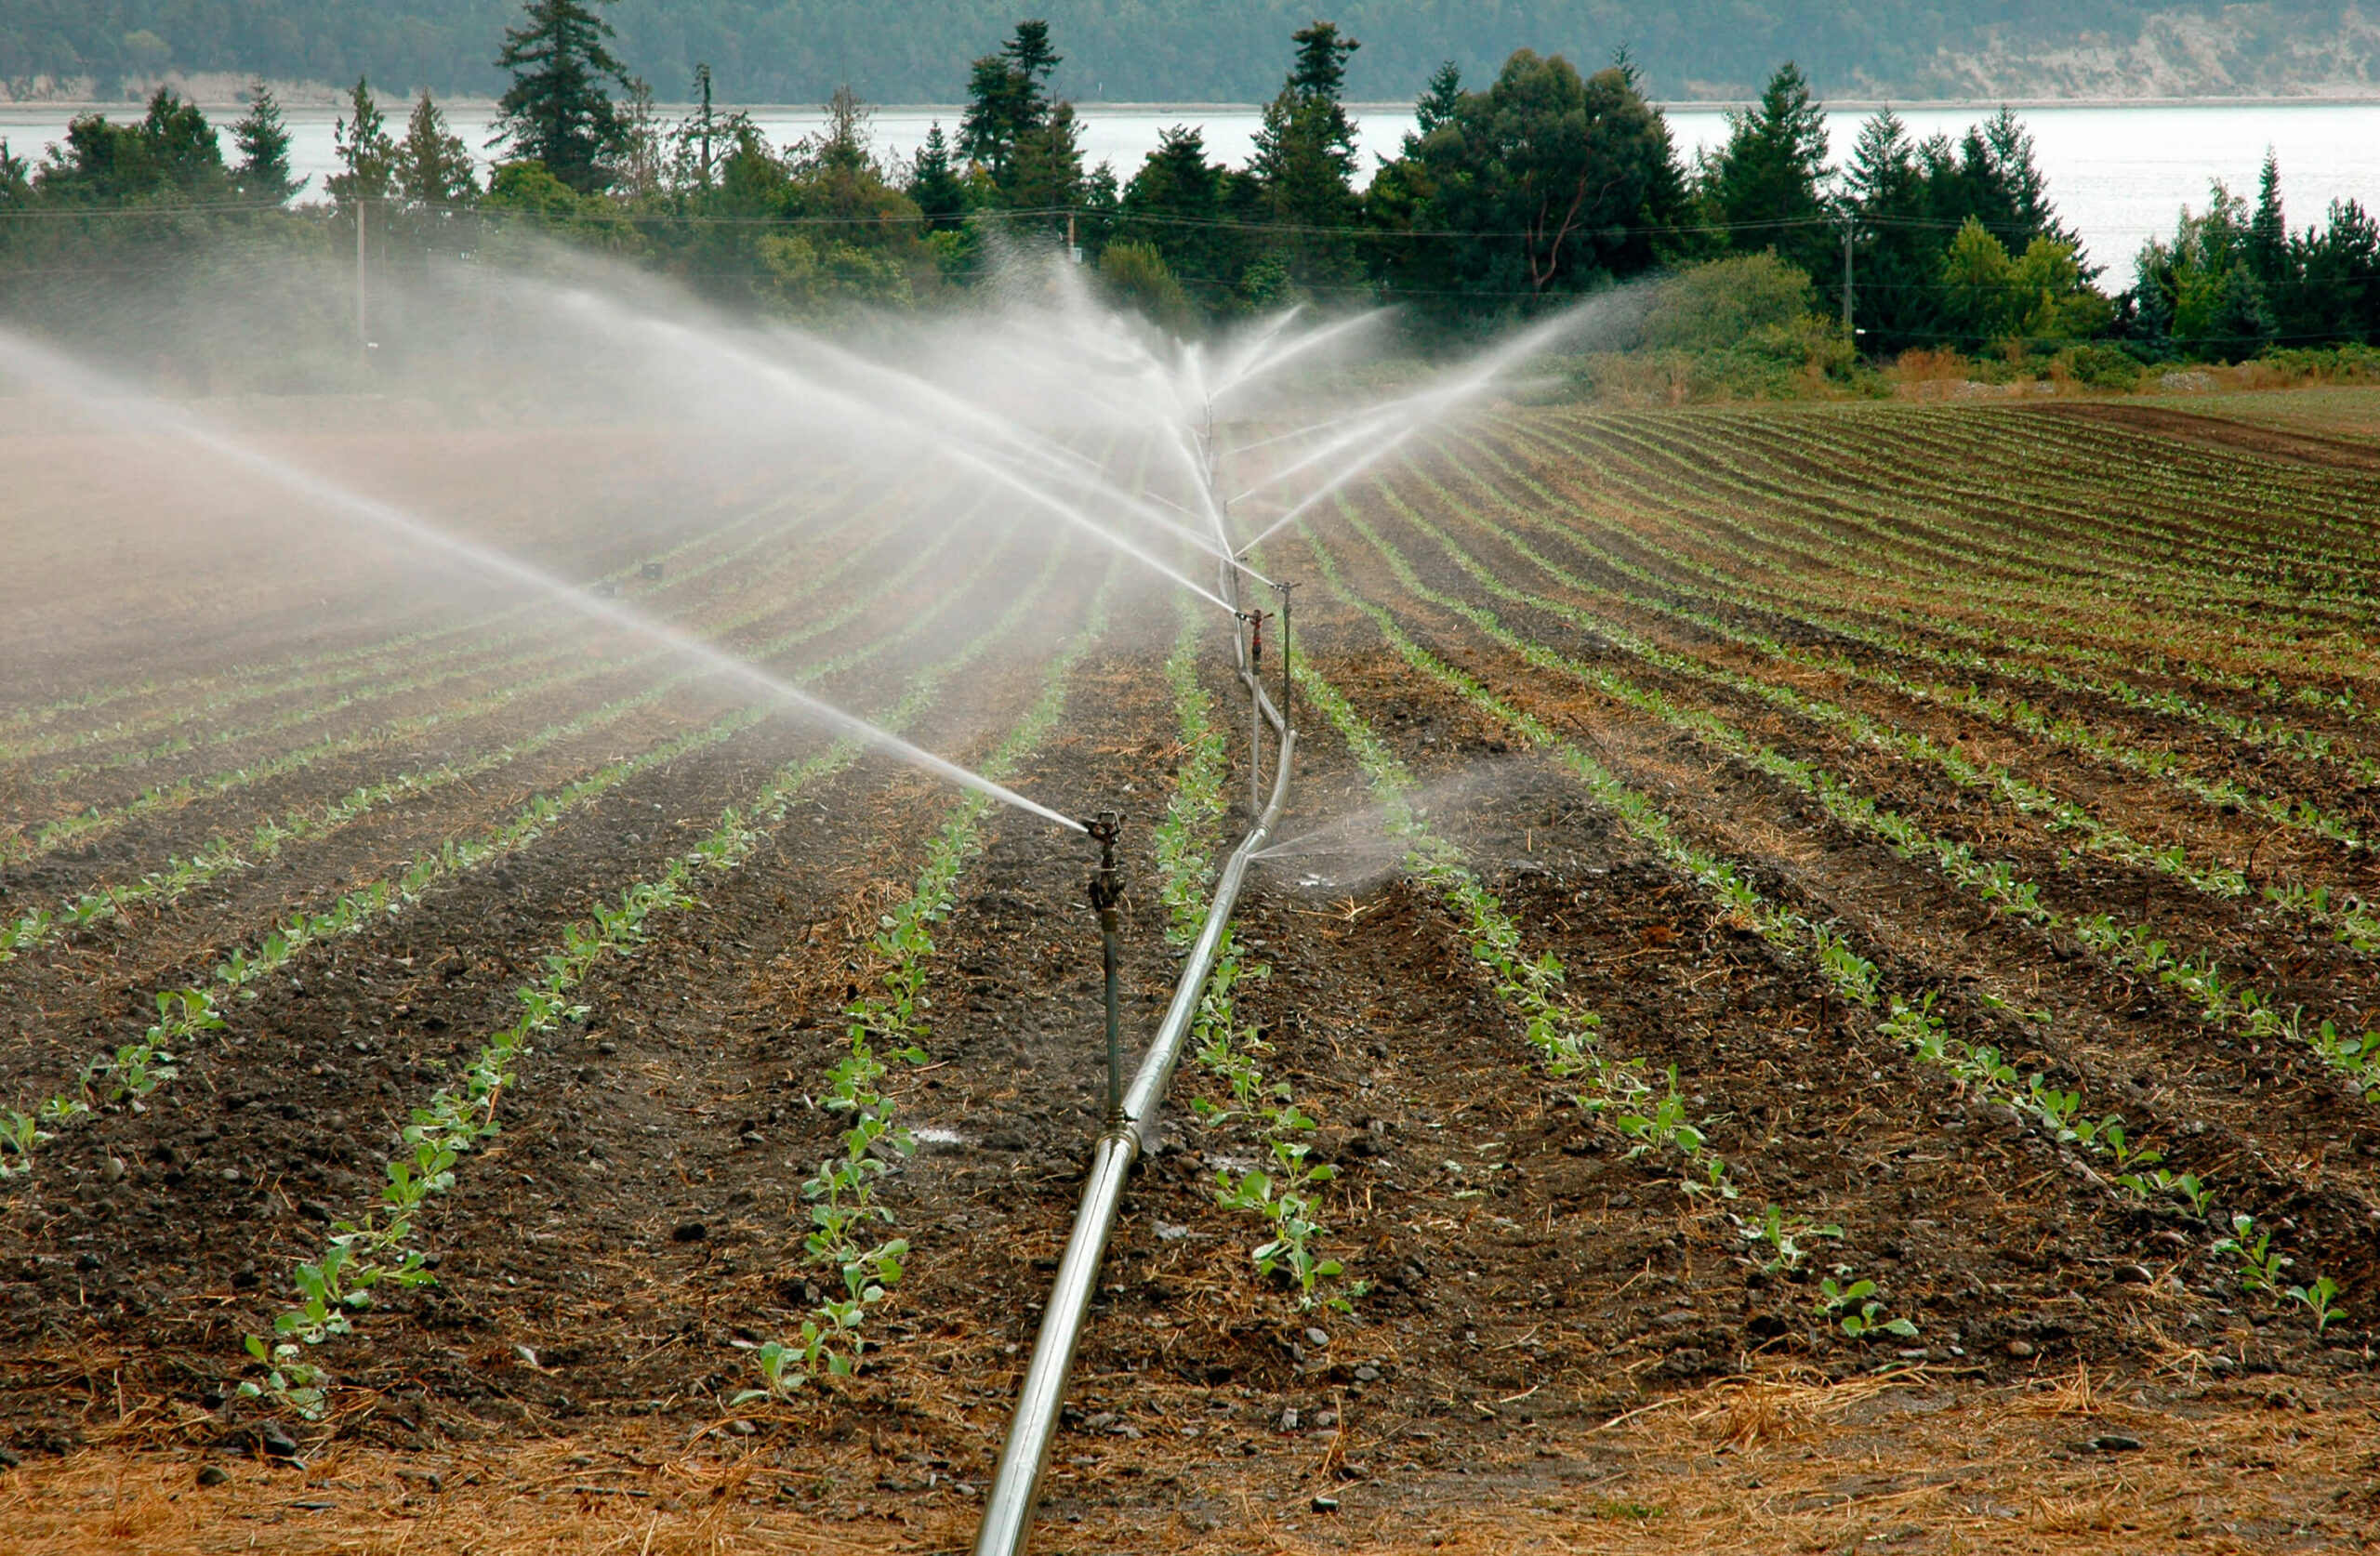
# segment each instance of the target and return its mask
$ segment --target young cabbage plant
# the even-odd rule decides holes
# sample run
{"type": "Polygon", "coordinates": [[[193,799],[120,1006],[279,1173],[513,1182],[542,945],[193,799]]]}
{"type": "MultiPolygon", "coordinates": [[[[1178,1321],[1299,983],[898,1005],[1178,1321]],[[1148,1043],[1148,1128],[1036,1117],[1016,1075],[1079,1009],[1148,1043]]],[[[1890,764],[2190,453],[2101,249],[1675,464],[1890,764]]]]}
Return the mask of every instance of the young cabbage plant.
{"type": "Polygon", "coordinates": [[[1821,1293],[1813,1310],[1821,1317],[1836,1319],[1845,1336],[1860,1339],[1881,1332],[1912,1339],[1920,1335],[1916,1324],[1905,1318],[1884,1318],[1884,1304],[1876,1298],[1878,1288],[1872,1280],[1858,1279],[1841,1286],[1831,1276],[1821,1280],[1821,1293]]]}

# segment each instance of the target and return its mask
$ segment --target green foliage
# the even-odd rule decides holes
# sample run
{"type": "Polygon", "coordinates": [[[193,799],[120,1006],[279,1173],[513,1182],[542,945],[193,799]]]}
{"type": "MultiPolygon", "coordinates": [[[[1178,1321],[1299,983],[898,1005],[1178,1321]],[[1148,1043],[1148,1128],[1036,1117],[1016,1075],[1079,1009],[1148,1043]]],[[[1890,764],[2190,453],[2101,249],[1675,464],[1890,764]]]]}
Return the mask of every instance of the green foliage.
{"type": "Polygon", "coordinates": [[[1618,66],[1582,78],[1568,59],[1516,51],[1485,92],[1461,93],[1457,77],[1442,72],[1416,112],[1426,127],[1407,141],[1405,155],[1381,172],[1370,196],[1375,220],[1401,235],[1387,242],[1380,261],[1391,297],[1408,290],[1421,305],[1440,314],[1505,315],[1541,300],[1561,299],[1648,268],[1676,241],[1662,234],[1683,216],[1684,190],[1666,124],[1618,66]]]}
{"type": "Polygon", "coordinates": [[[1158,145],[1121,191],[1113,243],[1144,244],[1155,249],[1187,295],[1210,314],[1226,315],[1242,304],[1241,282],[1261,243],[1257,235],[1241,229],[1232,218],[1255,209],[1255,189],[1247,176],[1208,162],[1200,130],[1189,125],[1162,130],[1158,145]]]}
{"type": "Polygon", "coordinates": [[[1177,334],[1188,334],[1193,322],[1193,308],[1186,294],[1154,244],[1111,241],[1101,252],[1098,269],[1103,283],[1118,301],[1144,314],[1159,326],[1177,334]]]}
{"type": "Polygon", "coordinates": [[[468,204],[478,195],[474,161],[462,140],[448,130],[443,115],[427,90],[422,92],[410,114],[405,137],[392,151],[394,190],[410,206],[441,207],[468,204]]]}
{"type": "Polygon", "coordinates": [[[498,100],[498,123],[513,160],[536,161],[568,188],[585,194],[611,182],[613,162],[626,147],[628,126],[606,89],[606,82],[625,89],[631,84],[627,69],[607,47],[615,30],[597,9],[612,0],[525,0],[523,25],[507,30],[496,64],[511,74],[511,83],[498,100]]]}
{"type": "Polygon", "coordinates": [[[50,204],[81,207],[129,204],[150,200],[203,201],[230,193],[231,181],[215,132],[199,109],[163,86],[152,94],[139,121],[116,125],[97,113],[79,114],[70,122],[64,141],[53,146],[31,179],[29,192],[50,204]]]}
{"type": "MultiPolygon", "coordinates": [[[[2063,318],[2045,313],[2041,330],[2021,327],[2040,310],[2021,288],[2011,289],[2009,255],[2029,255],[2042,239],[2076,255],[2080,242],[2056,218],[2030,137],[2014,113],[2004,109],[1956,138],[1941,133],[1913,143],[1897,114],[1881,111],[1863,125],[1842,179],[1842,200],[1853,236],[1855,320],[1867,352],[1884,355],[1914,347],[1951,347],[1977,352],[2011,336],[2093,333],[2107,321],[2091,322],[2090,274],[2062,275],[2046,249],[2026,280],[2069,307],[2063,318]],[[1975,250],[1952,267],[1969,290],[1959,294],[1944,284],[1950,248],[1963,242],[1975,250]],[[1996,258],[1964,231],[1971,223],[2002,250],[1996,258]]],[[[1812,276],[1825,282],[1842,274],[1840,250],[1812,257],[1812,276]]]]}
{"type": "Polygon", "coordinates": [[[386,202],[395,188],[397,149],[365,79],[359,77],[348,95],[346,112],[334,123],[334,142],[343,170],[325,178],[325,189],[344,213],[362,201],[386,202]]]}
{"type": "Polygon", "coordinates": [[[289,158],[291,137],[273,93],[259,81],[253,88],[249,109],[234,125],[233,138],[242,156],[234,174],[235,183],[244,196],[272,207],[284,204],[298,191],[301,181],[294,178],[289,158]]]}
{"type": "Polygon", "coordinates": [[[1877,1299],[1878,1287],[1873,1281],[1859,1279],[1841,1286],[1831,1277],[1820,1281],[1820,1293],[1814,1309],[1820,1317],[1836,1320],[1844,1334],[1855,1339],[1884,1334],[1905,1338],[1918,1338],[1919,1329],[1909,1318],[1884,1318],[1885,1304],[1877,1299]]]}
{"type": "Polygon", "coordinates": [[[1267,244],[1295,287],[1337,290],[1358,281],[1364,263],[1346,230],[1355,225],[1361,205],[1354,186],[1357,168],[1355,127],[1341,100],[1347,58],[1360,46],[1354,38],[1341,36],[1334,23],[1318,20],[1293,34],[1297,53],[1286,82],[1265,106],[1255,138],[1249,169],[1256,211],[1274,228],[1267,244]]]}
{"type": "Polygon", "coordinates": [[[1814,306],[1815,293],[1807,275],[1769,252],[1690,266],[1659,283],[1644,321],[1644,345],[1651,349],[1699,352],[1763,348],[1794,340],[1814,306]]]}
{"type": "Polygon", "coordinates": [[[1698,168],[1696,198],[1705,222],[1723,231],[1711,235],[1715,245],[1744,253],[1772,250],[1807,274],[1819,272],[1836,248],[1834,226],[1823,189],[1827,177],[1825,115],[1801,70],[1790,60],[1775,70],[1752,108],[1728,113],[1729,136],[1698,168]]]}
{"type": "Polygon", "coordinates": [[[1806,277],[1772,253],[1763,252],[1690,265],[1655,284],[1643,317],[1641,343],[1633,352],[1602,351],[1580,359],[1578,376],[1601,389],[1651,398],[1792,397],[1818,385],[1849,386],[1856,363],[1852,346],[1833,319],[1812,310],[1814,292],[1806,277]]]}
{"type": "Polygon", "coordinates": [[[2012,259],[2005,246],[1970,216],[1944,255],[1940,276],[1946,318],[1960,337],[1970,341],[2055,345],[2100,334],[2112,320],[2112,305],[2085,281],[2072,245],[2045,236],[2034,236],[2021,257],[2012,259]]]}

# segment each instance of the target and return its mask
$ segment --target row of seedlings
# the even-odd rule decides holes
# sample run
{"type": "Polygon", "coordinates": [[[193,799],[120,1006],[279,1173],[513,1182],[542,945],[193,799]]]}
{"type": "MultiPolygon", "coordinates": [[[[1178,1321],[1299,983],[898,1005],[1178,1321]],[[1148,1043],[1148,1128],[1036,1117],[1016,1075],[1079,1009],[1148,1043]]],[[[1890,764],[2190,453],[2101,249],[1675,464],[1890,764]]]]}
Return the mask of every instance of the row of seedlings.
{"type": "MultiPolygon", "coordinates": [[[[843,1121],[838,1155],[827,1157],[802,1185],[811,1224],[802,1243],[805,1256],[828,1274],[827,1292],[791,1339],[772,1338],[753,1350],[760,1384],[734,1396],[734,1405],[784,1399],[820,1376],[849,1377],[857,1369],[867,1342],[862,1331],[868,1314],[899,1283],[911,1247],[906,1238],[886,1235],[895,1216],[876,1193],[876,1181],[916,1148],[914,1134],[899,1120],[896,1101],[881,1088],[892,1059],[914,1066],[928,1063],[932,1030],[928,961],[935,949],[932,927],[946,917],[956,901],[959,880],[985,847],[984,825],[996,801],[970,790],[946,812],[907,899],[882,914],[867,945],[878,990],[854,995],[844,1009],[848,1047],[828,1073],[815,1106],[843,1121]]],[[[995,784],[1009,781],[1060,724],[1074,671],[1105,632],[1107,587],[1103,584],[1082,626],[1045,667],[1039,695],[980,768],[995,784]]]]}
{"type": "MultiPolygon", "coordinates": [[[[1257,1028],[1241,1024],[1235,1003],[1239,986],[1269,978],[1268,965],[1244,959],[1234,930],[1225,926],[1189,1034],[1195,1062],[1223,1086],[1227,1099],[1194,1098],[1192,1111],[1208,1127],[1220,1129],[1239,1119],[1253,1124],[1272,1164],[1238,1170],[1217,1165],[1212,1193],[1218,1206],[1251,1216],[1264,1227],[1265,1238],[1250,1251],[1259,1282],[1285,1278],[1301,1311],[1325,1305],[1345,1312],[1369,1287],[1362,1279],[1337,1286],[1345,1276],[1344,1262],[1323,1252],[1322,1200],[1338,1169],[1312,1158],[1312,1146],[1300,1137],[1317,1128],[1316,1121],[1298,1105],[1288,1081],[1266,1081],[1261,1059],[1271,1050],[1257,1028]]],[[[1213,852],[1220,845],[1230,742],[1197,668],[1205,613],[1184,597],[1180,633],[1165,666],[1183,755],[1165,815],[1155,831],[1155,847],[1169,945],[1180,951],[1195,942],[1205,923],[1214,882],[1213,852]]]]}
{"type": "MultiPolygon", "coordinates": [[[[1347,521],[1377,549],[1408,594],[1468,620],[1486,635],[1538,667],[1554,670],[1692,734],[1811,796],[1846,825],[1883,838],[1905,858],[1931,852],[1941,874],[1977,895],[1988,906],[2046,931],[2067,929],[2089,949],[2196,1000],[2205,1021],[2256,1041],[2283,1040],[2307,1048],[2368,1100],[2380,1103],[2380,1033],[2344,1033],[2333,1018],[2309,1020],[2302,1008],[2287,1010],[2264,992],[2227,976],[2211,950],[2186,955],[2145,922],[2127,924],[2107,912],[2073,920],[2044,905],[2040,884],[2025,879],[2007,862],[1977,858],[1973,846],[1943,837],[1864,797],[1818,765],[1784,756],[1709,712],[1686,707],[1598,665],[1585,665],[1518,636],[1483,608],[1427,588],[1401,555],[1349,511],[1347,521]]],[[[2227,866],[2195,866],[2181,850],[2152,851],[2058,798],[1998,769],[1987,769],[1922,735],[1910,735],[1785,688],[1768,686],[1644,644],[1607,621],[1553,601],[1527,596],[1527,602],[1587,626],[1602,639],[1673,673],[1712,679],[1898,755],[1935,765],[1966,787],[1985,792],[2128,864],[2167,874],[2211,896],[2228,900],[2246,894],[2245,878],[2227,866]]],[[[2311,915],[2320,908],[2343,942],[2369,941],[2374,928],[2303,891],[2272,901],[2311,915]]],[[[1451,557],[1461,551],[1440,535],[1451,557]]]]}
{"type": "MultiPolygon", "coordinates": [[[[2111,1191],[2133,1202],[2177,1201],[2197,1217],[2228,1228],[2211,1242],[2209,1253],[2234,1263],[2241,1288],[2304,1307],[2320,1331],[2337,1318],[2336,1284],[2328,1277],[2283,1286],[2277,1277],[2289,1262],[2248,1213],[2235,1210],[2221,1223],[2213,1188],[2199,1175],[2166,1168],[2163,1154],[2135,1139],[2119,1114],[2091,1115],[2079,1090],[2060,1088],[2039,1073],[2022,1078],[1998,1049],[1950,1036],[1931,993],[1884,1002],[1871,967],[1830,929],[1788,915],[1777,921],[1807,941],[1807,952],[1846,1000],[1884,1013],[1879,1028],[1918,1061],[1943,1070],[1987,1099],[2009,1107],[2055,1142],[2103,1160],[2111,1170],[2101,1177],[2111,1191]]],[[[1673,822],[1597,760],[1413,640],[1385,610],[1346,588],[1327,551],[1308,534],[1318,565],[1339,597],[1372,620],[1405,661],[1576,772],[1632,831],[1669,851],[1707,887],[1760,923],[1751,907],[1757,898],[1739,868],[1680,843],[1673,822]]],[[[1909,858],[1930,851],[1950,878],[2002,903],[2026,898],[2026,885],[1976,862],[1967,847],[1941,839],[1829,780],[1815,769],[1739,737],[1719,748],[1809,796],[1856,830],[1869,830],[1909,858]]],[[[1628,686],[1615,699],[1701,733],[1707,725],[1732,734],[1721,721],[1678,709],[1659,694],[1628,686]]],[[[1529,643],[1516,651],[1531,663],[1599,684],[1600,672],[1529,643]]]]}
{"type": "MultiPolygon", "coordinates": [[[[582,1016],[575,993],[595,965],[639,943],[654,916],[696,904],[694,886],[705,876],[734,872],[777,834],[801,795],[856,763],[868,748],[860,737],[846,735],[818,753],[777,769],[747,807],[727,809],[708,834],[654,877],[625,888],[615,905],[565,930],[561,948],[544,957],[545,973],[515,989],[520,1010],[512,1022],[491,1033],[456,1082],[441,1087],[399,1132],[399,1151],[388,1159],[378,1202],[353,1220],[335,1221],[320,1256],[294,1263],[289,1277],[299,1300],[275,1316],[270,1336],[251,1335],[245,1344],[263,1370],[242,1386],[248,1397],[266,1397],[312,1420],[327,1408],[330,1377],[318,1359],[322,1344],[349,1333],[383,1279],[410,1286],[433,1279],[411,1240],[429,1199],[452,1188],[461,1156],[500,1131],[496,1109],[535,1040],[582,1016]]],[[[911,675],[905,693],[876,720],[876,728],[898,736],[933,705],[945,684],[1036,613],[1056,568],[1054,562],[987,628],[946,657],[911,675]]]]}
{"type": "MultiPolygon", "coordinates": [[[[120,804],[93,807],[45,823],[26,834],[0,840],[0,864],[31,861],[70,846],[85,846],[143,818],[298,773],[331,759],[419,736],[503,710],[522,701],[602,678],[631,674],[670,658],[670,650],[654,649],[617,661],[575,663],[536,677],[500,685],[463,701],[361,730],[327,735],[300,747],[234,768],[151,785],[120,804]]],[[[423,785],[433,788],[467,778],[512,758],[498,748],[423,776],[423,785]]],[[[892,532],[889,529],[869,545],[844,554],[822,573],[799,575],[795,596],[808,595],[879,547],[892,532]]],[[[713,635],[728,633],[781,613],[786,600],[783,595],[707,625],[713,635]]],[[[641,695],[617,705],[631,708],[650,699],[641,695]]],[[[681,675],[652,694],[690,678],[681,675]]],[[[837,527],[838,533],[866,512],[837,527]]],[[[922,564],[913,559],[904,572],[922,564]]]]}
{"type": "MultiPolygon", "coordinates": [[[[156,992],[157,1020],[139,1039],[96,1056],[84,1066],[74,1090],[58,1092],[31,1109],[0,1112],[0,1178],[29,1171],[35,1149],[54,1137],[55,1128],[88,1117],[96,1105],[145,1109],[143,1099],[179,1072],[176,1052],[228,1024],[219,1000],[234,993],[253,998],[256,985],[315,944],[349,936],[418,902],[433,886],[531,845],[566,816],[582,810],[631,778],[660,768],[692,752],[720,745],[759,723],[770,710],[754,705],[631,758],[615,760],[558,790],[534,795],[513,817],[471,839],[447,839],[389,877],[345,893],[325,910],[298,914],[248,947],[233,948],[208,982],[156,992]]],[[[824,679],[856,666],[927,631],[966,591],[954,588],[872,643],[803,667],[788,678],[797,683],[824,679]]],[[[859,615],[890,582],[755,651],[764,656],[813,639],[859,615]]],[[[985,569],[999,549],[997,546],[984,554],[985,569]]]]}

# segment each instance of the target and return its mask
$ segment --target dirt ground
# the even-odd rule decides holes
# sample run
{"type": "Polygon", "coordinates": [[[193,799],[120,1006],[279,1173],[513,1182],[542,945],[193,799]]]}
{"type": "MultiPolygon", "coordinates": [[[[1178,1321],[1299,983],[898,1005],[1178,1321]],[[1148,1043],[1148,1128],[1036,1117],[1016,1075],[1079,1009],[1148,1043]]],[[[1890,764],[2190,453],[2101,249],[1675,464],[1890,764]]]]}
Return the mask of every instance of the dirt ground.
{"type": "MultiPolygon", "coordinates": [[[[1392,655],[1368,617],[1314,585],[1300,595],[1301,648],[1427,787],[1433,815],[1620,1053],[1677,1074],[1751,1196],[1819,1209],[1844,1233],[1802,1268],[1764,1273],[1729,1221],[1544,1075],[1447,902],[1391,870],[1319,882],[1299,855],[1257,872],[1236,922],[1257,978],[1239,1001],[1339,1174],[1324,1203],[1329,1245],[1366,1286],[1348,1312],[1303,1309],[1251,1274],[1252,1224],[1216,1207],[1214,1179],[1262,1155],[1260,1132],[1189,1113],[1217,1084],[1187,1064],[1110,1251],[1056,1452],[1036,1549],[1057,1550],[2346,1550],[2380,1546],[2380,1395],[2362,1315],[2325,1331],[2238,1297],[2179,1212],[2125,1202],[2052,1139],[1913,1060],[1622,830],[1558,765],[1392,655]],[[1828,1271],[1873,1277],[1920,1337],[1848,1341],[1813,1306],[1828,1271]]],[[[742,1405],[753,1344],[786,1332],[819,1298],[800,1187],[840,1127],[816,1102],[880,912],[907,894],[952,792],[874,758],[820,783],[742,865],[584,985],[587,1018],[539,1042],[422,1238],[436,1284],[383,1296],[334,1352],[331,1412],[311,1423],[237,1393],[286,1270],[369,1193],[394,1124],[513,1008],[511,989],[591,903],[654,872],[820,734],[778,720],[628,779],[490,869],[469,872],[262,989],[158,1097],[64,1133],[0,1194],[0,1546],[11,1550],[708,1551],[965,1549],[1099,1124],[1097,950],[1079,849],[1026,815],[998,811],[934,938],[931,1061],[890,1080],[924,1148],[888,1171],[881,1193],[913,1254],[860,1376],[742,1405]]],[[[1835,922],[1897,987],[1941,987],[1960,1026],[2121,1103],[2186,1164],[2263,1191],[2362,1312],[2380,1291],[2374,1123],[2301,1055],[2239,1054],[2175,1002],[1974,906],[1921,866],[1844,833],[1775,784],[1532,666],[1401,587],[1381,558],[1340,530],[1321,543],[1352,588],[1469,673],[1581,739],[1782,901],[1835,922]],[[2017,999],[2058,1007],[2054,1036],[2002,1013],[2017,999]]],[[[179,904],[100,926],[7,969],[0,1065],[14,1106],[95,1047],[137,1035],[151,991],[200,976],[244,936],[618,756],[722,715],[729,699],[686,691],[602,733],[412,806],[179,904]]],[[[393,745],[371,732],[460,693],[442,684],[351,709],[294,688],[222,715],[229,743],[104,766],[152,734],[107,735],[61,801],[46,756],[0,770],[18,823],[353,731],[353,748],[273,785],[225,790],[6,872],[6,909],[91,889],[271,812],[526,723],[516,707],[393,745]]],[[[1120,580],[1104,598],[1111,626],[1067,687],[1064,720],[1011,782],[1070,814],[1116,806],[1126,816],[1128,1028],[1147,1032],[1172,988],[1153,837],[1183,754],[1161,664],[1174,639],[1170,600],[1120,580]]],[[[885,709],[945,654],[1004,622],[1027,576],[987,531],[961,583],[926,574],[800,652],[851,660],[820,686],[845,707],[885,709]],[[933,632],[903,639],[898,624],[948,596],[933,632]]],[[[1107,573],[1079,558],[907,733],[928,748],[979,760],[1023,713],[1107,573]]],[[[845,591],[913,552],[891,478],[851,481],[789,516],[780,574],[723,566],[667,595],[687,621],[726,618],[840,553],[836,516],[892,538],[845,591]]],[[[1354,752],[1308,708],[1285,838],[1365,820],[1374,803],[1354,752]]],[[[2013,744],[2009,755],[2173,836],[2244,851],[2248,823],[2178,816],[2145,785],[2013,744]]],[[[2366,996],[2362,963],[2271,941],[2260,920],[2173,901],[2168,911],[2237,956],[2366,996]]],[[[175,670],[238,685],[278,629],[156,665],[170,613],[90,679],[175,670]]],[[[2138,879],[2061,872],[2060,848],[2003,817],[1958,814],[2077,902],[2132,902],[2138,879]]],[[[1957,796],[1777,721],[1758,727],[1946,825],[1957,796]]],[[[1698,423],[1648,416],[1625,430],[1686,491],[1698,423]]],[[[642,683],[604,658],[602,677],[534,695],[545,719],[642,683]]],[[[1511,611],[1533,640],[1592,658],[1605,646],[1556,615],[1511,611]]],[[[1555,461],[1531,443],[1540,476],[1598,501],[1594,460],[1555,461]]],[[[622,521],[588,565],[631,568],[654,542],[622,521]]],[[[750,472],[701,499],[720,519],[759,506],[750,472]]],[[[1226,645],[1214,635],[1199,674],[1229,710],[1226,645]]],[[[51,674],[0,706],[21,716],[69,690],[51,674]]],[[[2238,754],[2161,727],[2169,747],[2219,767],[2238,754]]],[[[493,694],[533,671],[489,660],[468,685],[493,694]]],[[[2300,458],[2240,423],[2214,444],[2300,458]]],[[[1477,592],[1402,536],[1432,587],[1477,592]]],[[[1683,652],[1726,652],[1648,617],[1683,652]]],[[[2056,526],[2015,504],[2008,534],[2056,526]]],[[[1465,531],[1504,577],[1521,562],[1465,531]]]]}

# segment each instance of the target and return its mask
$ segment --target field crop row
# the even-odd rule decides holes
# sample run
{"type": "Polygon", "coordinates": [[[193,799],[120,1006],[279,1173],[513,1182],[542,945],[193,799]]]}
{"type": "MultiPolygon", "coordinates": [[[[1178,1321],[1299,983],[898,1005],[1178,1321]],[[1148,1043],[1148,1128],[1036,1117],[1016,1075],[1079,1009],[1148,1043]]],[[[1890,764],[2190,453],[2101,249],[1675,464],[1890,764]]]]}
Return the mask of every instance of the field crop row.
{"type": "MultiPolygon", "coordinates": [[[[1768,938],[1792,942],[1849,1003],[1882,1012],[1879,1032],[1962,1085],[2012,1108],[2058,1145],[2105,1158],[2110,1169],[2102,1180],[2110,1193],[2129,1200],[2158,1200],[2196,1220],[2215,1216],[2215,1189],[2203,1176],[2168,1168],[2161,1151],[2135,1138],[2119,1115],[2091,1113],[2080,1090],[2059,1088],[2039,1073],[2024,1079],[1997,1047],[1952,1038],[1936,1010],[1937,990],[1909,991],[1885,1000],[1874,965],[1851,950],[1838,931],[1768,906],[1742,867],[1680,840],[1679,827],[1652,801],[1538,720],[1420,644],[1386,610],[1350,590],[1317,539],[1308,536],[1317,564],[1336,595],[1368,618],[1408,665],[1507,727],[1527,744],[1553,755],[1587,783],[1600,802],[1768,938]]],[[[2330,1322],[2336,1286],[2319,1279],[2293,1288],[2273,1287],[2272,1296],[2305,1308],[2323,1325],[2330,1322]]],[[[2251,1219],[2240,1226],[2206,1222],[2208,1254],[2228,1260],[2251,1219]]],[[[1524,661],[1542,666],[1552,661],[1527,646],[1524,661]]],[[[2259,1256],[2268,1262],[2273,1254],[2267,1241],[2259,1256]]]]}

